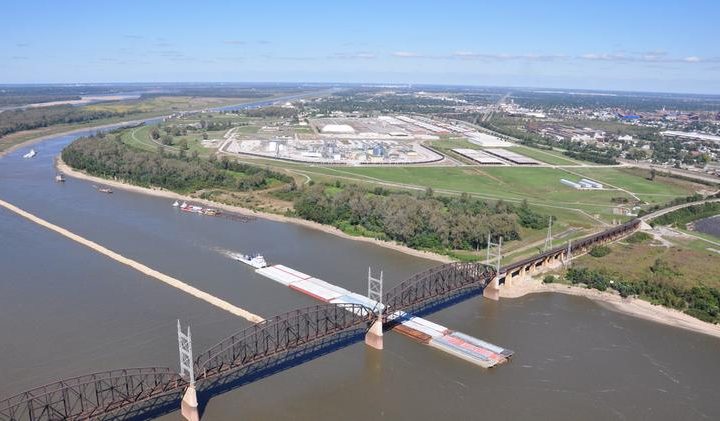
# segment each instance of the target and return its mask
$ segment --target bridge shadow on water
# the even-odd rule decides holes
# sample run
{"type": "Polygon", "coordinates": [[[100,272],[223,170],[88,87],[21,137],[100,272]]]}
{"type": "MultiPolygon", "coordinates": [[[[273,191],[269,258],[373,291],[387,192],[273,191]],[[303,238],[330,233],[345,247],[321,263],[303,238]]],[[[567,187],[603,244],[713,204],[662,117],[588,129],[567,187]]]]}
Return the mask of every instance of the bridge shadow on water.
{"type": "MultiPolygon", "coordinates": [[[[285,352],[232,371],[224,375],[219,375],[210,379],[201,379],[197,381],[196,388],[200,415],[202,416],[210,400],[216,396],[239,388],[243,386],[349,346],[363,340],[367,329],[360,328],[331,337],[316,341],[302,348],[285,352]]],[[[111,414],[98,418],[104,420],[122,420],[133,421],[148,420],[179,411],[184,391],[184,388],[168,394],[144,401],[111,414]]]]}
{"type": "Polygon", "coordinates": [[[236,370],[226,375],[221,375],[211,379],[202,380],[198,382],[198,399],[200,416],[204,413],[207,405],[212,397],[231,391],[253,382],[299,365],[348,346],[363,340],[367,329],[361,328],[321,340],[315,342],[306,347],[300,349],[288,351],[278,356],[269,357],[264,360],[236,370]]]}
{"type": "Polygon", "coordinates": [[[140,402],[116,412],[112,412],[99,417],[98,420],[129,421],[148,420],[172,413],[179,410],[184,390],[184,388],[168,394],[140,402]]]}
{"type": "Polygon", "coordinates": [[[384,330],[389,330],[413,316],[422,317],[452,306],[456,304],[482,294],[484,287],[474,287],[449,294],[441,298],[412,305],[404,310],[407,316],[390,321],[385,324],[384,330]]]}

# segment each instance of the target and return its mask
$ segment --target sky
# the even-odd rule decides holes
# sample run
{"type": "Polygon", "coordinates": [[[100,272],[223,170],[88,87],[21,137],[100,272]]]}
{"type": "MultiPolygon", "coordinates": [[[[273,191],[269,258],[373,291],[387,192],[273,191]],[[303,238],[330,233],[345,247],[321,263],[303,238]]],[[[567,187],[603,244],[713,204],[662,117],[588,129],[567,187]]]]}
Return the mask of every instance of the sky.
{"type": "Polygon", "coordinates": [[[687,0],[585,1],[407,1],[403,0],[369,1],[162,1],[64,1],[2,0],[0,11],[0,83],[193,82],[337,82],[511,86],[720,94],[720,1],[687,0]]]}

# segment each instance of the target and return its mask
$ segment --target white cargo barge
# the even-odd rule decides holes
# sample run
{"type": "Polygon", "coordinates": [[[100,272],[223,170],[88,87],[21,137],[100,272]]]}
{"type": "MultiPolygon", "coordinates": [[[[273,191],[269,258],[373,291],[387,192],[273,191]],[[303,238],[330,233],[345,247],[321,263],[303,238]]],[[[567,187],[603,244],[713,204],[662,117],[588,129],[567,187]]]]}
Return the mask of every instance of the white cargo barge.
{"type": "MultiPolygon", "coordinates": [[[[514,352],[459,332],[455,332],[443,326],[419,317],[413,316],[404,312],[396,312],[388,316],[388,321],[395,321],[399,323],[392,329],[417,341],[480,366],[487,368],[506,362],[514,352]]],[[[282,265],[275,265],[258,269],[256,273],[324,302],[339,304],[359,304],[369,308],[382,307],[382,304],[356,293],[282,265]]]]}

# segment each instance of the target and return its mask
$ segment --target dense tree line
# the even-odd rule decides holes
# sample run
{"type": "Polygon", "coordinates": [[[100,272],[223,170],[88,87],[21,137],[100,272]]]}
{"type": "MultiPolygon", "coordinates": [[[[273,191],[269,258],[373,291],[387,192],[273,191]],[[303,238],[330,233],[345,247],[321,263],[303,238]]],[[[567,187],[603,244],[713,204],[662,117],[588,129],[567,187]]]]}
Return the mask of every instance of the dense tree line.
{"type": "Polygon", "coordinates": [[[107,111],[90,111],[86,109],[69,105],[61,105],[56,106],[22,109],[24,110],[8,110],[0,113],[0,137],[19,131],[28,130],[44,127],[56,124],[65,124],[78,123],[117,116],[119,114],[107,111]]]}
{"type": "Polygon", "coordinates": [[[519,239],[519,226],[540,227],[547,226],[548,218],[535,213],[525,203],[516,208],[504,202],[498,202],[492,205],[485,201],[472,198],[465,194],[458,198],[435,197],[430,190],[421,196],[414,196],[408,193],[392,192],[382,189],[369,190],[356,185],[347,185],[340,189],[325,185],[316,185],[303,190],[295,202],[295,212],[300,217],[325,224],[330,224],[347,231],[376,235],[381,238],[391,239],[415,248],[438,250],[457,249],[475,249],[486,246],[488,233],[495,238],[502,236],[507,240],[519,239]]]}
{"type": "Polygon", "coordinates": [[[179,192],[190,192],[210,188],[224,188],[243,191],[262,189],[267,187],[275,180],[287,183],[294,181],[289,176],[255,166],[231,161],[225,158],[221,159],[201,160],[197,156],[189,158],[161,153],[156,153],[139,150],[127,146],[116,135],[106,136],[101,135],[76,140],[62,151],[62,159],[70,166],[97,176],[121,180],[144,186],[155,186],[179,192]]]}
{"type": "Polygon", "coordinates": [[[650,275],[646,278],[639,281],[627,281],[601,270],[594,270],[586,268],[570,268],[564,277],[573,284],[581,283],[598,290],[603,291],[610,289],[617,290],[622,297],[637,296],[653,303],[680,310],[692,316],[705,321],[716,323],[720,322],[720,290],[702,285],[684,289],[665,280],[677,275],[674,269],[661,259],[657,259],[650,268],[650,275]]]}
{"type": "Polygon", "coordinates": [[[411,94],[403,95],[381,95],[360,91],[350,91],[346,92],[339,92],[329,97],[324,98],[319,102],[314,104],[320,114],[328,114],[339,111],[347,113],[359,112],[363,115],[374,115],[382,113],[432,113],[437,114],[453,111],[452,103],[434,98],[417,97],[411,94]]]}
{"type": "Polygon", "coordinates": [[[289,118],[296,117],[298,111],[294,108],[288,108],[277,106],[269,106],[265,107],[243,110],[242,113],[250,117],[258,117],[265,118],[263,117],[282,118],[289,118]]]}
{"type": "Polygon", "coordinates": [[[21,106],[31,104],[43,103],[59,101],[79,100],[82,97],[74,95],[67,95],[47,93],[47,94],[38,93],[28,94],[15,94],[0,93],[0,108],[4,107],[21,106]]]}

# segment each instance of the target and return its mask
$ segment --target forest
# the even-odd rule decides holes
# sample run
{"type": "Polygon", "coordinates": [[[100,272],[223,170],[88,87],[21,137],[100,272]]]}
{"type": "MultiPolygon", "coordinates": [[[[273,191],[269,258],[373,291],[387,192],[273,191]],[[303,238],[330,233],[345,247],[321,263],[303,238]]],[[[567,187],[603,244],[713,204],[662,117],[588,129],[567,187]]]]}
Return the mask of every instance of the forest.
{"type": "Polygon", "coordinates": [[[73,142],[62,151],[62,158],[64,162],[74,168],[85,171],[92,175],[125,181],[142,186],[155,186],[182,193],[187,193],[209,188],[223,188],[240,191],[258,190],[266,188],[277,182],[290,184],[293,180],[289,176],[260,167],[231,161],[226,158],[203,160],[197,157],[189,157],[144,151],[127,147],[116,134],[107,135],[99,134],[91,137],[81,138],[73,142]]]}
{"type": "Polygon", "coordinates": [[[602,270],[594,270],[586,268],[570,268],[565,275],[565,279],[574,284],[583,284],[588,287],[603,291],[610,289],[616,290],[622,297],[637,296],[653,303],[682,311],[694,317],[707,322],[716,323],[720,322],[720,290],[702,285],[686,288],[674,285],[668,280],[676,274],[674,269],[662,259],[657,259],[649,269],[648,277],[639,281],[628,281],[602,270]]]}
{"type": "Polygon", "coordinates": [[[59,105],[55,106],[11,110],[0,112],[0,137],[19,131],[28,130],[50,126],[56,124],[63,124],[78,123],[117,116],[121,114],[105,111],[90,111],[83,108],[70,105],[59,105]]]}
{"type": "Polygon", "coordinates": [[[517,207],[501,201],[493,204],[465,195],[453,198],[433,195],[431,190],[417,196],[404,192],[395,192],[380,188],[370,190],[356,185],[332,186],[318,184],[304,189],[295,202],[295,212],[300,217],[321,223],[333,225],[347,232],[384,239],[394,240],[414,248],[442,251],[450,249],[472,250],[486,247],[488,233],[495,239],[501,235],[506,241],[520,239],[519,226],[538,229],[547,226],[548,218],[535,212],[524,203],[517,207]]]}

